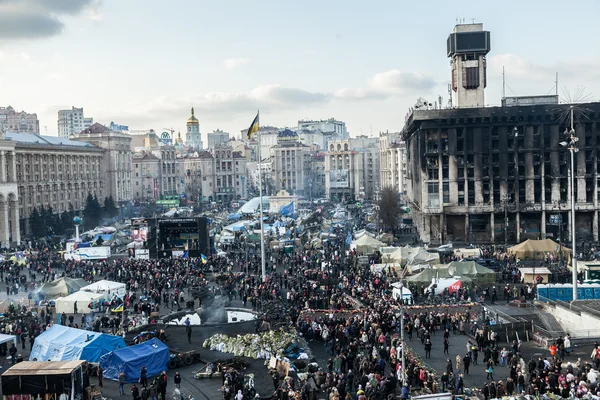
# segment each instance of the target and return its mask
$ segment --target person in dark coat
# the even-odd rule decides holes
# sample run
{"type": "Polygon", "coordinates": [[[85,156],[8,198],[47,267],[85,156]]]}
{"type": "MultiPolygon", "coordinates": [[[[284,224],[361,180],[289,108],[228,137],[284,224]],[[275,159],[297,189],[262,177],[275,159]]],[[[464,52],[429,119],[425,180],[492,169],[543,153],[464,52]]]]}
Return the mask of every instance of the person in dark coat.
{"type": "Polygon", "coordinates": [[[180,372],[176,372],[174,378],[174,383],[176,388],[180,388],[181,381],[181,377],[179,373],[180,372]]]}

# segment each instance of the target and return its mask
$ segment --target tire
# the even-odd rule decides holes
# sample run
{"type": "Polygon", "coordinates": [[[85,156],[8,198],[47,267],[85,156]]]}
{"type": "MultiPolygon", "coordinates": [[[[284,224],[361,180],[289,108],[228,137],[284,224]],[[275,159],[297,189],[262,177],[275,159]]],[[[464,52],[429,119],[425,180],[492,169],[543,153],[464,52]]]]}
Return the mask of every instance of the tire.
{"type": "Polygon", "coordinates": [[[186,356],[184,359],[185,366],[186,365],[191,365],[193,360],[191,356],[186,356]]]}
{"type": "Polygon", "coordinates": [[[200,360],[200,356],[198,354],[194,354],[192,357],[193,364],[194,363],[198,363],[200,360]]]}
{"type": "Polygon", "coordinates": [[[173,369],[177,367],[177,362],[174,360],[170,360],[168,364],[168,368],[173,369]]]}

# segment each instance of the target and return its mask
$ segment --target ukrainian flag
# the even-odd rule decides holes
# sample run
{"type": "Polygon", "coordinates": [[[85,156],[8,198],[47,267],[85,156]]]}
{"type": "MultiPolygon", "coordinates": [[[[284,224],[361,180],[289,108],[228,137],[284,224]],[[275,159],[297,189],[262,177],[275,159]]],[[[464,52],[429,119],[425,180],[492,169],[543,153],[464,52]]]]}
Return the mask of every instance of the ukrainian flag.
{"type": "Polygon", "coordinates": [[[258,112],[255,118],[251,124],[247,132],[247,137],[249,140],[251,139],[253,134],[259,131],[259,114],[258,112]]]}
{"type": "Polygon", "coordinates": [[[201,254],[201,260],[203,264],[206,264],[207,262],[207,257],[203,254],[201,254]]]}

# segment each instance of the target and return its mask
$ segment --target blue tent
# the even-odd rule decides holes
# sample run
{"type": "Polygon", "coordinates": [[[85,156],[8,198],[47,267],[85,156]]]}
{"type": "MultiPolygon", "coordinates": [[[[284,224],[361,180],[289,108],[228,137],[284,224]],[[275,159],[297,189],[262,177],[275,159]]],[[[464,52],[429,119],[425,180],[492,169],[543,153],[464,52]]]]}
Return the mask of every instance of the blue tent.
{"type": "Polygon", "coordinates": [[[122,370],[125,374],[125,382],[130,383],[139,381],[140,370],[145,365],[147,369],[147,376],[151,377],[159,375],[162,371],[166,370],[170,357],[169,348],[162,342],[156,338],[150,340],[136,345],[121,349],[116,350],[101,357],[100,364],[104,372],[104,377],[113,380],[118,381],[118,376],[122,370]]]}
{"type": "Polygon", "coordinates": [[[98,362],[102,355],[117,349],[126,347],[123,337],[72,328],[56,324],[35,338],[34,346],[31,352],[29,360],[37,359],[39,361],[58,361],[85,360],[89,362],[98,362]]]}

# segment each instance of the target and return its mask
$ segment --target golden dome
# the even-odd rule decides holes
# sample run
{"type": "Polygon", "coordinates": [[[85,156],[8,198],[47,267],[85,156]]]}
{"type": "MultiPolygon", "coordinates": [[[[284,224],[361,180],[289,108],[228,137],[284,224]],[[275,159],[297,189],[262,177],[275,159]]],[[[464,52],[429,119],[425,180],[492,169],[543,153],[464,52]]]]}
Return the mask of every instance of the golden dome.
{"type": "Polygon", "coordinates": [[[197,124],[199,123],[198,119],[194,116],[194,109],[192,106],[191,111],[191,115],[189,119],[187,120],[187,124],[197,124]]]}

